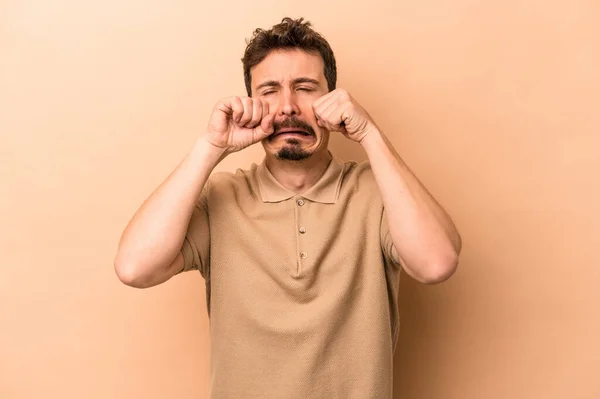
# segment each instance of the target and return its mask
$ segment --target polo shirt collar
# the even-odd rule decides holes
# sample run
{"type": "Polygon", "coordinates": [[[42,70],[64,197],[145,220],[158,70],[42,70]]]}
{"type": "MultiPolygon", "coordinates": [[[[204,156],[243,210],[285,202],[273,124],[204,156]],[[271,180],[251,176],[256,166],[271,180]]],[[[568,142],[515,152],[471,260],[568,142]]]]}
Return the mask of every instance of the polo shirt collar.
{"type": "Polygon", "coordinates": [[[291,198],[297,195],[301,195],[304,198],[314,202],[329,204],[335,203],[338,197],[341,185],[343,174],[343,164],[332,155],[332,159],[323,175],[315,184],[304,193],[298,194],[288,189],[278,182],[266,166],[266,158],[258,165],[256,174],[260,193],[263,202],[280,202],[291,198]]]}

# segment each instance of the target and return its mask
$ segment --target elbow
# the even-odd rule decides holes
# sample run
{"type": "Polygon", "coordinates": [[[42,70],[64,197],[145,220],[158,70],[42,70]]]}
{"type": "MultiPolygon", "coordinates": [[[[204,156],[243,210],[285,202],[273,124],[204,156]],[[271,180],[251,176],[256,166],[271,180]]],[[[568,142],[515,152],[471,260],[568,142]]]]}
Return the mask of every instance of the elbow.
{"type": "Polygon", "coordinates": [[[423,270],[418,279],[422,283],[430,285],[442,283],[449,279],[457,270],[459,262],[459,255],[455,252],[450,252],[432,259],[428,262],[427,266],[422,269],[423,270]]]}
{"type": "Polygon", "coordinates": [[[459,257],[462,247],[462,240],[458,232],[452,239],[450,244],[446,250],[440,252],[429,260],[426,270],[428,271],[424,277],[422,282],[426,284],[436,284],[444,282],[454,275],[458,267],[459,261],[459,257]]]}
{"type": "Polygon", "coordinates": [[[118,255],[116,256],[114,263],[114,269],[117,276],[121,283],[134,288],[146,288],[149,286],[146,281],[144,277],[142,272],[143,268],[139,266],[136,262],[124,259],[118,255]]]}

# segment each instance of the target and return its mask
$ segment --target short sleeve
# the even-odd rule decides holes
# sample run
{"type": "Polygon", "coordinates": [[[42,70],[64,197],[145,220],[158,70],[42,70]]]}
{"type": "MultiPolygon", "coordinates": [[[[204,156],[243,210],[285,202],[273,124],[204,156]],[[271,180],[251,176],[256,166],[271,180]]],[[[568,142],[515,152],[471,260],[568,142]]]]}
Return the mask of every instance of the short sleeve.
{"type": "Polygon", "coordinates": [[[394,264],[400,267],[401,263],[400,258],[396,248],[393,243],[391,235],[389,229],[388,218],[384,207],[382,214],[380,226],[380,234],[381,246],[386,262],[394,264]]]}
{"type": "Polygon", "coordinates": [[[208,182],[207,182],[196,204],[190,220],[181,250],[184,258],[184,266],[182,272],[193,270],[199,270],[202,276],[207,279],[209,272],[209,255],[210,237],[208,211],[208,182]]]}

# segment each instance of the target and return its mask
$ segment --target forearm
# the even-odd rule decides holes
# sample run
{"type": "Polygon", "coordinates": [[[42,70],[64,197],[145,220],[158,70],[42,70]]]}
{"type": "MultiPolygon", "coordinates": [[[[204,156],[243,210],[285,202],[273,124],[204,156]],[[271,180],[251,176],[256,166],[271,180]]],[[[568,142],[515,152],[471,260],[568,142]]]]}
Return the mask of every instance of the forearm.
{"type": "Polygon", "coordinates": [[[374,130],[363,139],[361,143],[367,154],[377,183],[381,193],[387,216],[392,240],[407,273],[422,282],[433,283],[445,280],[453,273],[456,267],[461,247],[461,239],[452,220],[403,161],[382,132],[374,130]]]}
{"type": "Polygon", "coordinates": [[[223,156],[219,150],[204,140],[199,139],[193,148],[176,168],[144,202],[134,215],[126,227],[121,237],[115,261],[115,267],[118,275],[128,280],[151,280],[155,274],[163,272],[175,259],[180,251],[195,204],[211,172],[223,156]]]}

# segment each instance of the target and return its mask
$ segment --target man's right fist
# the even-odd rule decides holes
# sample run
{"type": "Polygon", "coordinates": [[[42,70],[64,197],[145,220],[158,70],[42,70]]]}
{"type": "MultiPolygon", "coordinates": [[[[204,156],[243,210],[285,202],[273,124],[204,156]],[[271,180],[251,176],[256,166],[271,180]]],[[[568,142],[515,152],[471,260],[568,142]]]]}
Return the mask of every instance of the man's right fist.
{"type": "Polygon", "coordinates": [[[269,112],[269,106],[267,102],[247,97],[234,97],[236,96],[223,99],[216,103],[213,109],[209,122],[205,138],[212,144],[217,147],[224,149],[226,153],[232,153],[243,149],[262,140],[273,133],[273,121],[275,114],[269,112]]]}

